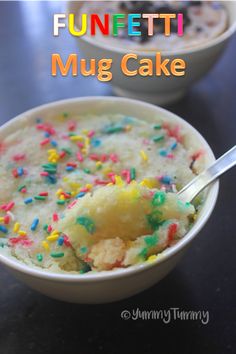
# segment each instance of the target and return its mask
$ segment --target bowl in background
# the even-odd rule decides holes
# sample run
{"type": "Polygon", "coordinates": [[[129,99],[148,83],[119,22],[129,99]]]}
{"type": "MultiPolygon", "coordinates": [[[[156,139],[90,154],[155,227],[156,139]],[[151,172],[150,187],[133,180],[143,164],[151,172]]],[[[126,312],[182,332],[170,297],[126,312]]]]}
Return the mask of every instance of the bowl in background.
{"type": "MultiPolygon", "coordinates": [[[[128,77],[123,74],[120,65],[121,59],[128,52],[136,53],[139,60],[143,58],[154,60],[156,52],[131,50],[125,48],[111,47],[110,42],[107,44],[94,39],[87,35],[80,37],[74,37],[78,40],[79,48],[86,59],[94,58],[97,60],[104,58],[110,58],[113,60],[112,69],[113,77],[111,81],[113,90],[117,95],[131,98],[140,99],[149,102],[164,105],[174,102],[184,96],[191,85],[201,78],[205,76],[222,54],[229,39],[236,30],[236,1],[224,1],[224,5],[228,11],[229,19],[229,24],[228,29],[219,36],[201,45],[187,49],[172,51],[162,51],[161,53],[163,60],[167,58],[171,60],[175,58],[183,59],[186,63],[186,74],[182,77],[177,77],[173,76],[167,77],[163,75],[159,77],[142,77],[138,75],[133,77],[128,77]]],[[[68,2],[67,12],[70,13],[78,14],[81,7],[84,1],[73,2],[68,2]]],[[[137,62],[130,61],[129,66],[130,70],[135,70],[137,67],[137,62]]]]}
{"type": "MultiPolygon", "coordinates": [[[[169,273],[176,265],[192,241],[197,235],[207,221],[214,208],[218,193],[219,182],[216,182],[208,188],[205,201],[199,215],[198,219],[188,233],[175,245],[164,251],[161,257],[152,263],[147,263],[140,264],[123,269],[83,274],[62,274],[49,272],[35,266],[26,265],[4,251],[6,249],[0,249],[0,262],[12,273],[18,278],[34,289],[53,298],[76,303],[100,303],[109,302],[122,299],[137,293],[151,286],[156,283],[169,273]]],[[[152,120],[159,116],[164,119],[179,123],[199,144],[206,154],[207,164],[213,162],[215,159],[211,149],[205,140],[192,126],[182,119],[168,111],[144,102],[124,98],[104,97],[88,97],[86,98],[77,98],[50,103],[33,109],[22,114],[11,120],[0,128],[0,140],[31,121],[35,121],[38,117],[42,117],[46,119],[51,119],[62,112],[68,112],[82,115],[86,113],[100,114],[109,113],[119,113],[145,120],[152,120]]]]}

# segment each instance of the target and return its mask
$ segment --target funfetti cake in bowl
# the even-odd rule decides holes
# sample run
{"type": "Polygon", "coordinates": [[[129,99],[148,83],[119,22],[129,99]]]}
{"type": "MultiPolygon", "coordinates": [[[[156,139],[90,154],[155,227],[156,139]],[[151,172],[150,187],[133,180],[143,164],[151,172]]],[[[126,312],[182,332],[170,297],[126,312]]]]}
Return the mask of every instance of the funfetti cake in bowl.
{"type": "Polygon", "coordinates": [[[112,59],[112,79],[110,83],[115,93],[120,96],[134,98],[162,105],[166,105],[183,97],[189,89],[196,81],[205,76],[219,58],[228,40],[236,30],[236,4],[232,1],[142,1],[135,2],[125,1],[98,1],[88,2],[68,2],[67,15],[72,14],[74,18],[74,36],[78,41],[78,58],[99,60],[103,58],[112,59]],[[170,19],[170,34],[166,35],[164,18],[160,17],[170,14],[177,17],[170,19]],[[180,60],[181,75],[174,73],[170,68],[171,64],[175,59],[180,60]],[[101,27],[94,23],[96,33],[91,34],[91,14],[98,15],[101,27]],[[130,73],[127,77],[123,69],[123,57],[128,54],[133,54],[125,64],[130,73]],[[82,15],[87,16],[87,30],[81,33],[82,15]],[[167,63],[168,71],[154,70],[164,62],[167,63]],[[106,29],[104,15],[108,16],[108,33],[103,33],[100,28],[106,29]],[[183,32],[179,33],[179,26],[182,22],[183,32]],[[149,14],[158,16],[148,20],[149,14]],[[117,14],[122,17],[114,20],[117,14]],[[144,66],[141,74],[142,61],[144,66]],[[149,21],[152,25],[150,30],[149,21]]]}
{"type": "Polygon", "coordinates": [[[174,267],[190,243],[208,219],[214,207],[219,185],[214,185],[192,203],[186,203],[178,198],[177,192],[215,159],[208,145],[198,132],[186,122],[166,110],[142,102],[112,97],[95,97],[60,101],[38,107],[8,122],[0,129],[1,147],[0,172],[1,176],[0,193],[0,260],[14,274],[32,287],[50,296],[67,301],[93,303],[113,301],[141,291],[162,278],[174,267]]]}

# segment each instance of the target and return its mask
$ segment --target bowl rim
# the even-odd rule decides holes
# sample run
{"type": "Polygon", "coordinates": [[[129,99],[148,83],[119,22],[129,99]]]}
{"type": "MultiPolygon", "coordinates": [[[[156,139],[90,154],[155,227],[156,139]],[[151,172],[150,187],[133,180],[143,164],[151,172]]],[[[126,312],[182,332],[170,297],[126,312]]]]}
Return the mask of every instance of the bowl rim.
{"type": "MultiPolygon", "coordinates": [[[[12,270],[42,279],[58,282],[83,283],[87,282],[112,280],[121,277],[126,277],[138,272],[145,271],[167,261],[186,247],[190,243],[203,227],[212,213],[215,206],[219,190],[219,180],[208,187],[208,191],[206,197],[203,207],[201,211],[202,215],[194,224],[187,234],[174,245],[162,252],[161,256],[157,258],[154,262],[146,262],[120,269],[82,274],[74,274],[58,273],[39,268],[39,267],[26,264],[10,255],[6,255],[4,252],[0,252],[0,262],[12,270]]],[[[191,131],[199,140],[203,145],[211,162],[214,162],[215,157],[209,145],[205,139],[192,125],[182,118],[175,114],[163,108],[143,101],[126,98],[109,96],[89,96],[83,97],[73,98],[50,102],[36,107],[26,111],[11,119],[0,127],[0,132],[6,128],[22,120],[29,120],[38,112],[45,110],[52,111],[53,108],[71,104],[89,103],[88,108],[93,101],[98,102],[102,101],[103,105],[112,102],[120,104],[125,102],[136,107],[139,106],[143,109],[147,108],[155,110],[160,114],[163,114],[176,121],[191,131]]]]}
{"type": "MultiPolygon", "coordinates": [[[[168,50],[162,50],[164,51],[156,50],[149,51],[147,50],[139,50],[130,48],[129,50],[125,49],[125,47],[120,47],[112,46],[110,42],[109,43],[96,41],[92,38],[86,35],[79,37],[74,37],[77,39],[86,42],[95,47],[108,51],[118,53],[123,55],[127,54],[128,51],[139,55],[141,56],[154,57],[158,51],[160,51],[163,57],[168,56],[187,55],[209,49],[225,41],[233,35],[236,31],[236,17],[233,21],[233,23],[228,26],[227,30],[218,36],[214,38],[199,45],[187,48],[179,49],[174,51],[168,50]]],[[[66,6],[66,12],[67,14],[71,13],[71,8],[73,5],[74,1],[70,2],[70,0],[66,6]]],[[[236,5],[235,0],[223,0],[227,3],[228,2],[233,3],[235,7],[236,12],[236,5]]],[[[75,28],[79,28],[76,25],[75,23],[75,28]]],[[[85,1],[78,1],[81,3],[85,1]]]]}

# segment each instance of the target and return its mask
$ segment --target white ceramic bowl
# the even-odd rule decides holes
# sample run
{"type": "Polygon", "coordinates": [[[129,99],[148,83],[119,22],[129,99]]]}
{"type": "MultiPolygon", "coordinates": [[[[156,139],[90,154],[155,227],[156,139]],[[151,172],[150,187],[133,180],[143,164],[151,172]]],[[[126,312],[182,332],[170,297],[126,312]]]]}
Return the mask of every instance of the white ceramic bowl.
{"type": "MultiPolygon", "coordinates": [[[[149,287],[157,282],[173,269],[191,242],[207,221],[214,208],[218,193],[218,182],[215,182],[208,190],[205,202],[201,211],[198,219],[187,235],[172,247],[163,252],[163,256],[157,261],[153,263],[148,263],[132,266],[126,269],[90,274],[78,275],[49,273],[37,267],[32,267],[28,266],[14,258],[0,253],[0,260],[16,277],[35,289],[51,297],[71,302],[84,303],[100,303],[118,300],[135,294],[149,287]]],[[[206,151],[206,155],[209,163],[215,160],[213,153],[211,149],[205,140],[192,126],[182,119],[168,111],[144,102],[129,99],[109,97],[89,97],[87,98],[77,98],[55,102],[38,107],[22,114],[11,120],[0,128],[0,140],[31,120],[35,120],[38,117],[52,118],[63,111],[70,112],[71,114],[80,112],[81,115],[88,112],[97,114],[112,113],[120,113],[147,120],[154,119],[158,116],[180,123],[192,135],[199,141],[199,145],[206,151]]]]}
{"type": "MultiPolygon", "coordinates": [[[[111,83],[114,91],[117,95],[132,98],[144,100],[148,102],[155,103],[161,105],[165,105],[177,100],[183,96],[191,85],[199,79],[205,76],[215,63],[223,51],[228,40],[236,30],[236,1],[223,1],[229,13],[229,26],[227,30],[218,37],[203,44],[189,49],[177,50],[173,52],[163,51],[162,54],[163,59],[168,58],[172,59],[177,58],[183,59],[186,63],[187,67],[185,76],[181,77],[175,77],[173,76],[167,77],[163,75],[160,77],[144,77],[138,76],[132,77],[128,77],[123,74],[120,67],[120,63],[123,56],[129,52],[138,54],[138,59],[147,58],[154,60],[155,52],[136,51],[125,48],[112,47],[110,44],[100,43],[89,36],[75,37],[78,38],[79,48],[79,58],[93,58],[97,59],[106,58],[112,58],[113,62],[112,67],[113,76],[111,83]]],[[[67,12],[77,14],[84,1],[68,2],[67,12]]],[[[131,71],[137,68],[137,62],[131,61],[129,67],[131,71]]]]}

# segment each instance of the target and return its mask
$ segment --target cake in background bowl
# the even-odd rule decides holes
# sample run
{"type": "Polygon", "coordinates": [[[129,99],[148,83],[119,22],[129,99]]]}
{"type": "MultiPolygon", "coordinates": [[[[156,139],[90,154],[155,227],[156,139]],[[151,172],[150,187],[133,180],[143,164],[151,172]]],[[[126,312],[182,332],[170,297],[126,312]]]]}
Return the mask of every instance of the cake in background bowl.
{"type": "Polygon", "coordinates": [[[177,19],[171,19],[171,36],[164,36],[164,19],[157,18],[153,20],[154,28],[152,37],[148,35],[148,22],[146,18],[137,19],[140,23],[140,27],[136,29],[141,32],[141,36],[128,36],[128,23],[127,16],[125,18],[125,26],[123,29],[119,28],[118,35],[116,38],[112,34],[105,36],[98,30],[96,35],[91,37],[96,41],[103,42],[112,47],[122,47],[128,50],[143,51],[175,51],[175,50],[195,47],[215,38],[221,34],[227,29],[228,23],[228,14],[223,2],[217,1],[167,1],[99,1],[96,5],[96,2],[84,2],[77,16],[77,23],[80,24],[80,13],[90,14],[96,13],[103,19],[104,14],[110,14],[110,28],[112,28],[112,15],[119,13],[127,15],[137,13],[144,14],[174,14],[183,13],[183,18],[184,32],[182,36],[178,36],[177,31],[177,19]]]}
{"type": "MultiPolygon", "coordinates": [[[[87,59],[94,58],[98,60],[102,58],[111,58],[113,76],[111,83],[113,90],[117,95],[142,100],[161,105],[167,105],[182,98],[194,83],[205,76],[221,56],[231,36],[236,32],[236,1],[176,1],[154,2],[149,1],[141,2],[126,2],[106,1],[102,6],[100,1],[92,1],[89,5],[96,8],[97,13],[108,13],[120,12],[126,14],[132,11],[140,13],[145,5],[145,11],[150,12],[156,7],[155,11],[176,12],[182,12],[184,21],[184,34],[181,38],[176,35],[175,23],[173,21],[171,37],[163,37],[162,28],[157,19],[153,37],[141,36],[137,37],[127,36],[127,28],[119,30],[117,38],[111,35],[105,37],[97,32],[95,38],[88,33],[82,37],[77,37],[79,54],[87,59]],[[142,76],[138,75],[126,77],[121,70],[121,61],[126,53],[137,53],[137,60],[129,60],[129,70],[136,70],[141,59],[151,59],[155,68],[156,52],[161,52],[162,60],[179,58],[186,63],[185,75],[180,77],[160,75],[142,76]]],[[[75,28],[79,30],[79,21],[83,12],[93,10],[88,8],[88,1],[68,2],[67,12],[75,15],[75,28]]],[[[146,27],[145,21],[141,19],[141,26],[146,27]]]]}

